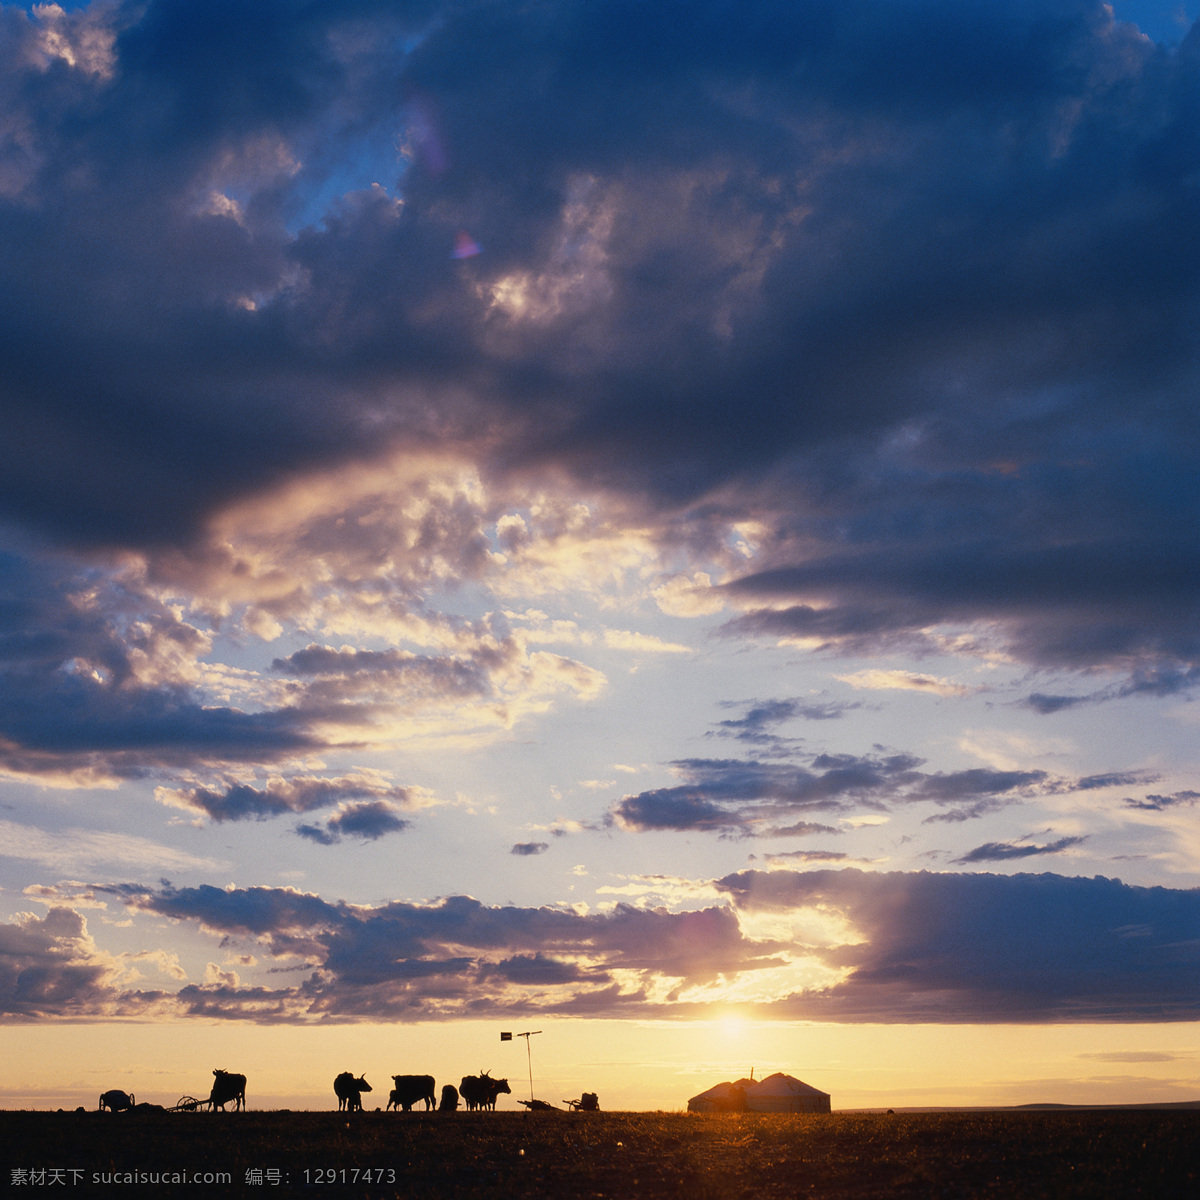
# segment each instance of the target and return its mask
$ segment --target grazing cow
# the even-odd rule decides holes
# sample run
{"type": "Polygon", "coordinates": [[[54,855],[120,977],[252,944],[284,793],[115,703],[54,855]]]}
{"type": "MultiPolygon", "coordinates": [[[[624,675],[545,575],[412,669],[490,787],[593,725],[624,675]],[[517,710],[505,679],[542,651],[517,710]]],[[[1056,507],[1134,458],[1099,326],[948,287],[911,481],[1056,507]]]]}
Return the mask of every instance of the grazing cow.
{"type": "Polygon", "coordinates": [[[507,1079],[493,1079],[488,1072],[484,1071],[480,1075],[464,1077],[460,1084],[460,1093],[469,1112],[476,1109],[487,1110],[495,1110],[497,1095],[501,1093],[512,1094],[507,1079]]]}
{"type": "Polygon", "coordinates": [[[468,1112],[473,1111],[483,1106],[489,1090],[484,1082],[487,1073],[483,1075],[462,1077],[459,1087],[460,1096],[468,1112]]]}
{"type": "Polygon", "coordinates": [[[339,1102],[339,1111],[362,1111],[361,1093],[373,1091],[370,1084],[366,1082],[363,1076],[355,1078],[350,1072],[343,1072],[334,1079],[334,1090],[339,1102]]]}
{"type": "Polygon", "coordinates": [[[98,1110],[102,1111],[106,1109],[113,1112],[133,1109],[135,1103],[134,1096],[117,1089],[112,1089],[102,1094],[99,1098],[98,1110]]]}
{"type": "Polygon", "coordinates": [[[391,1090],[387,1107],[410,1112],[415,1102],[424,1101],[426,1111],[433,1109],[436,1103],[434,1077],[427,1075],[393,1075],[394,1088],[391,1090]]]}
{"type": "Polygon", "coordinates": [[[219,1108],[224,1112],[226,1103],[233,1102],[236,1111],[245,1109],[246,1077],[242,1074],[228,1072],[222,1069],[213,1069],[214,1080],[209,1099],[210,1110],[219,1108]]]}
{"type": "Polygon", "coordinates": [[[459,1100],[459,1091],[452,1084],[445,1084],[442,1089],[438,1112],[453,1112],[457,1111],[459,1100]]]}

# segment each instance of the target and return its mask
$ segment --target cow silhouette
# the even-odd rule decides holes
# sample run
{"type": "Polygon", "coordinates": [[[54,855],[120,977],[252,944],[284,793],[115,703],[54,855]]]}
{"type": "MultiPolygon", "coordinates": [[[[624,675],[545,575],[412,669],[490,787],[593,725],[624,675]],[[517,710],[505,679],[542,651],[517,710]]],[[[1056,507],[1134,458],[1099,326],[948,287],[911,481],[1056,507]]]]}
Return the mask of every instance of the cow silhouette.
{"type": "Polygon", "coordinates": [[[487,1071],[483,1071],[480,1075],[463,1077],[459,1089],[468,1111],[481,1110],[494,1110],[498,1094],[511,1092],[507,1079],[493,1079],[487,1071]]]}
{"type": "Polygon", "coordinates": [[[424,1101],[426,1111],[433,1109],[436,1103],[434,1077],[427,1075],[392,1075],[394,1086],[390,1093],[387,1108],[410,1112],[415,1102],[424,1101]]]}
{"type": "Polygon", "coordinates": [[[439,1112],[453,1112],[457,1110],[459,1101],[459,1091],[451,1084],[447,1084],[442,1087],[441,1097],[438,1109],[439,1112]]]}
{"type": "Polygon", "coordinates": [[[113,1089],[105,1092],[99,1097],[98,1110],[120,1111],[131,1110],[135,1104],[134,1096],[118,1089],[113,1089]]]}
{"type": "Polygon", "coordinates": [[[339,1111],[362,1111],[361,1093],[373,1090],[363,1076],[355,1077],[349,1071],[340,1073],[335,1079],[333,1086],[339,1102],[339,1111]]]}
{"type": "Polygon", "coordinates": [[[213,1069],[214,1080],[208,1102],[212,1110],[219,1108],[224,1112],[226,1103],[234,1102],[234,1111],[245,1110],[246,1077],[242,1074],[232,1073],[222,1069],[213,1069]]]}

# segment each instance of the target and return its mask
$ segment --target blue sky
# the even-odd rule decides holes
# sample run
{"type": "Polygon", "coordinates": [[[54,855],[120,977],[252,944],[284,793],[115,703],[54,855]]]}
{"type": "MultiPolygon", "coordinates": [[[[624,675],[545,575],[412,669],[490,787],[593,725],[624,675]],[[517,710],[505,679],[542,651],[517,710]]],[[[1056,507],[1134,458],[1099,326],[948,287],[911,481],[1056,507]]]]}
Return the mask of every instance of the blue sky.
{"type": "Polygon", "coordinates": [[[5,439],[0,447],[0,1017],[16,1032],[63,1022],[277,1030],[535,1020],[917,1026],[1162,1028],[1174,1087],[1193,1092],[1197,982],[1200,631],[1196,400],[1200,303],[1200,56],[1195,5],[1090,3],[544,3],[95,3],[0,9],[0,316],[5,439]]]}

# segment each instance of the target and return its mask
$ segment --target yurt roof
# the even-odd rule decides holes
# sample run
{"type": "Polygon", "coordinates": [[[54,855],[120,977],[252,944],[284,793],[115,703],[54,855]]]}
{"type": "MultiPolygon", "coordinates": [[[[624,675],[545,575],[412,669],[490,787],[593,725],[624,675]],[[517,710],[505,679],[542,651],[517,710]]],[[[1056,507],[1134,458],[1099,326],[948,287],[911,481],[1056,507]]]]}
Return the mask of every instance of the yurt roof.
{"type": "Polygon", "coordinates": [[[771,1095],[776,1096],[811,1095],[824,1096],[828,1094],[789,1075],[778,1072],[750,1085],[754,1095],[763,1096],[771,1095]]]}
{"type": "Polygon", "coordinates": [[[705,1091],[692,1098],[696,1100],[705,1099],[721,1100],[729,1098],[730,1094],[735,1088],[745,1090],[757,1086],[754,1082],[748,1079],[742,1079],[735,1082],[725,1081],[717,1084],[705,1091]]]}

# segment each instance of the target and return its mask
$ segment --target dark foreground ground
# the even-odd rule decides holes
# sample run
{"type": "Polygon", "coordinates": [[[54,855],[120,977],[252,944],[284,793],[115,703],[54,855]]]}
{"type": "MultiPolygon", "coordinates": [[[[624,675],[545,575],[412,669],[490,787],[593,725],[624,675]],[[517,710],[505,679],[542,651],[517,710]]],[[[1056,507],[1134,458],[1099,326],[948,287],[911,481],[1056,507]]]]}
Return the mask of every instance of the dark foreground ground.
{"type": "Polygon", "coordinates": [[[601,1197],[677,1197],[688,1200],[755,1200],[996,1197],[1004,1200],[1143,1197],[1150,1200],[1200,1197],[1200,1110],[1012,1111],[995,1112],[870,1114],[842,1113],[821,1116],[643,1113],[356,1114],[279,1112],[160,1114],[0,1112],[0,1186],[8,1196],[265,1196],[463,1198],[586,1200],[601,1197]],[[186,1173],[186,1182],[167,1182],[153,1177],[186,1173]]]}

